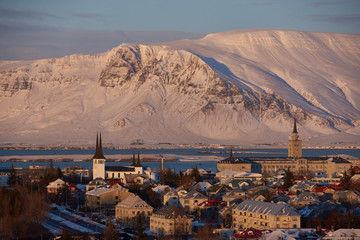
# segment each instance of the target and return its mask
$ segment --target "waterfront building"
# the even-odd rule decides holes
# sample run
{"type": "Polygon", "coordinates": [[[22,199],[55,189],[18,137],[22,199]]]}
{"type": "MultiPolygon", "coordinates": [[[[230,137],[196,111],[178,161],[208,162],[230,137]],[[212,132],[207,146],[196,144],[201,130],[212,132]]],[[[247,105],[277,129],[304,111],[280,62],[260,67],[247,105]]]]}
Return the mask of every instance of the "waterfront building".
{"type": "Polygon", "coordinates": [[[293,131],[289,138],[288,147],[288,157],[244,157],[240,158],[234,157],[230,153],[230,157],[218,162],[217,165],[218,172],[233,171],[241,171],[257,173],[266,173],[270,175],[274,175],[280,170],[290,170],[296,175],[310,175],[317,172],[325,172],[328,177],[334,177],[342,173],[350,168],[352,163],[345,159],[339,156],[321,157],[302,157],[302,145],[299,139],[296,125],[296,121],[294,121],[293,131]]]}
{"type": "Polygon", "coordinates": [[[273,228],[271,229],[280,228],[300,228],[300,216],[293,208],[286,204],[280,204],[258,201],[250,200],[246,200],[236,206],[233,210],[233,230],[239,230],[247,228],[273,228]]]}

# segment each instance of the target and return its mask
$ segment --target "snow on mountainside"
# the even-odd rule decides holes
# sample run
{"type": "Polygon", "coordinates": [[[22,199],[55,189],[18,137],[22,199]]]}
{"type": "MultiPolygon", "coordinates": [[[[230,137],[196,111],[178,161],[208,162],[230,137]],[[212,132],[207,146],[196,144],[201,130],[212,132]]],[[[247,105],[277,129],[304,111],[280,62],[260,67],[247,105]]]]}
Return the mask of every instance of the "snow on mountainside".
{"type": "Polygon", "coordinates": [[[11,62],[0,62],[0,143],[58,143],[73,144],[93,141],[96,130],[101,129],[106,142],[117,144],[128,144],[137,139],[142,139],[147,143],[169,142],[174,143],[223,143],[240,144],[286,142],[292,126],[292,118],[296,117],[299,123],[299,132],[302,139],[311,143],[326,143],[337,142],[360,143],[360,86],[358,77],[360,73],[360,36],[339,34],[269,30],[265,31],[238,31],[210,34],[200,40],[185,40],[151,45],[123,44],[105,53],[96,55],[72,55],[64,58],[11,62]]]}

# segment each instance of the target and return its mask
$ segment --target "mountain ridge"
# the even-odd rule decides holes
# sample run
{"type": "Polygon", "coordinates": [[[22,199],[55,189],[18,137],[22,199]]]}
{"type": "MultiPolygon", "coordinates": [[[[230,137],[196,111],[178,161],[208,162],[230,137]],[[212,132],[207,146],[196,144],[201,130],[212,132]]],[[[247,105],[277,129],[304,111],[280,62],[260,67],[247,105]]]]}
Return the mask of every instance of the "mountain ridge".
{"type": "Polygon", "coordinates": [[[198,40],[186,40],[157,44],[122,44],[105,53],[93,55],[73,55],[62,58],[9,63],[0,62],[0,103],[1,107],[0,122],[1,142],[65,142],[90,140],[99,127],[113,144],[128,144],[137,139],[143,139],[147,143],[167,142],[176,143],[199,143],[251,144],[261,142],[285,142],[290,131],[292,118],[297,118],[300,125],[300,135],[311,144],[325,136],[338,136],[338,140],[359,143],[360,97],[357,77],[360,72],[360,36],[356,35],[286,31],[237,31],[210,34],[198,40]]]}

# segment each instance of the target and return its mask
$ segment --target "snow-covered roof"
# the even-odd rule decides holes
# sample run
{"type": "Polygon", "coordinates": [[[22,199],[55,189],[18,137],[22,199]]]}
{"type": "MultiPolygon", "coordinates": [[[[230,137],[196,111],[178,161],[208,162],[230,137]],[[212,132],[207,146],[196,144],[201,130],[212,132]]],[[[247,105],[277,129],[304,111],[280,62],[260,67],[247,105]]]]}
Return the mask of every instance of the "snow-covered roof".
{"type": "Polygon", "coordinates": [[[139,197],[137,196],[130,196],[128,197],[119,203],[118,203],[116,207],[125,208],[152,208],[151,206],[139,197]]]}
{"type": "Polygon", "coordinates": [[[87,192],[86,191],[86,195],[94,195],[99,196],[103,194],[115,191],[117,190],[113,188],[98,188],[87,192]]]}
{"type": "Polygon", "coordinates": [[[331,239],[345,239],[340,237],[349,237],[349,239],[351,239],[350,237],[360,237],[360,229],[339,229],[333,232],[329,232],[326,236],[327,237],[331,237],[331,239]],[[334,238],[337,237],[339,238],[334,238]]]}
{"type": "Polygon", "coordinates": [[[207,197],[202,194],[198,192],[195,189],[191,191],[183,198],[188,199],[208,199],[207,197]]]}
{"type": "Polygon", "coordinates": [[[173,189],[169,186],[167,185],[160,185],[158,186],[154,187],[156,188],[152,188],[153,191],[157,193],[161,193],[165,191],[167,189],[173,189]]]}
{"type": "Polygon", "coordinates": [[[279,216],[300,216],[293,208],[285,204],[279,204],[266,202],[250,200],[246,200],[241,203],[234,208],[237,210],[246,211],[259,213],[272,215],[279,216]]]}

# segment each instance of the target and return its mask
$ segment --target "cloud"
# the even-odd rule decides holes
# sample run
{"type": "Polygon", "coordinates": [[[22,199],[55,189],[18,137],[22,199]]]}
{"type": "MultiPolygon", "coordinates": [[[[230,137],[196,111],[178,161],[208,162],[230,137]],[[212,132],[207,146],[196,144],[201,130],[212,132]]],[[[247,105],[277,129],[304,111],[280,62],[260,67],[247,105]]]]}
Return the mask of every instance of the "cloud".
{"type": "Polygon", "coordinates": [[[29,10],[15,10],[7,8],[1,7],[0,8],[0,18],[5,19],[11,19],[9,20],[18,19],[27,19],[38,20],[42,20],[46,17],[59,18],[58,16],[51,14],[35,11],[29,10]]]}
{"type": "Polygon", "coordinates": [[[90,13],[82,12],[84,13],[73,13],[72,16],[83,18],[90,19],[95,19],[101,16],[101,15],[96,13],[92,13],[88,12],[90,13]]]}
{"type": "Polygon", "coordinates": [[[174,41],[187,38],[194,39],[203,37],[206,34],[196,33],[191,33],[172,31],[110,31],[98,30],[72,29],[56,28],[45,25],[26,24],[20,22],[0,21],[0,53],[1,51],[0,60],[27,60],[45,58],[60,57],[76,53],[92,54],[106,51],[123,43],[144,43],[174,41]]]}
{"type": "Polygon", "coordinates": [[[309,15],[309,18],[315,21],[322,21],[334,23],[343,24],[357,23],[357,25],[360,21],[360,14],[346,14],[332,15],[320,14],[317,14],[313,15],[309,15]]]}

